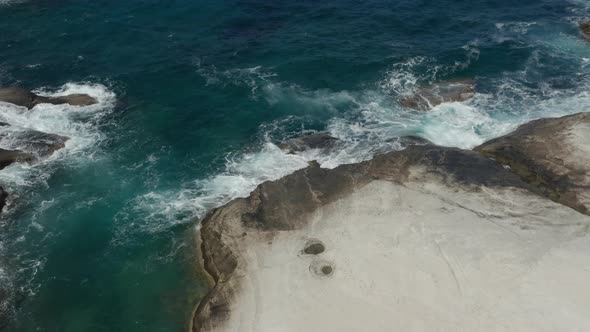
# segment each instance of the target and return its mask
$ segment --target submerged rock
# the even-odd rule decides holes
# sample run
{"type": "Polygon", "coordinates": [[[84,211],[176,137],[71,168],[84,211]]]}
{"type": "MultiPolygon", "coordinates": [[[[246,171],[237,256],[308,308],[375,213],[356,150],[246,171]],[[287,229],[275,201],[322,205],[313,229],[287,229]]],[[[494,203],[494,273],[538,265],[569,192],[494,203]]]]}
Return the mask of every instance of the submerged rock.
{"type": "Polygon", "coordinates": [[[448,102],[464,101],[473,97],[475,92],[475,81],[471,79],[459,79],[435,83],[431,85],[420,88],[417,92],[410,96],[401,99],[400,103],[407,107],[422,111],[426,111],[440,104],[448,102]]]}
{"type": "Polygon", "coordinates": [[[590,40],[590,20],[586,20],[588,21],[581,22],[579,25],[580,30],[583,36],[588,40],[590,40]]]}
{"type": "Polygon", "coordinates": [[[494,139],[474,149],[479,152],[494,159],[501,164],[509,167],[524,180],[537,188],[544,194],[551,199],[586,214],[590,214],[590,113],[579,113],[573,115],[557,118],[536,120],[521,126],[515,131],[505,136],[494,139]]]}
{"type": "Polygon", "coordinates": [[[323,149],[332,148],[338,139],[332,136],[326,132],[319,132],[313,134],[295,138],[287,141],[278,145],[280,148],[292,154],[296,152],[299,152],[311,149],[323,149]]]}
{"type": "Polygon", "coordinates": [[[96,104],[97,100],[89,95],[83,94],[73,94],[64,96],[52,97],[39,96],[28,90],[16,87],[11,87],[9,88],[0,88],[0,102],[5,102],[14,104],[20,106],[26,107],[29,109],[33,108],[35,105],[44,103],[55,104],[68,104],[76,106],[86,106],[96,104]]]}
{"type": "Polygon", "coordinates": [[[282,331],[389,331],[393,325],[401,331],[539,331],[548,326],[589,329],[590,294],[586,282],[590,276],[590,234],[590,218],[536,194],[538,190],[507,168],[476,152],[426,144],[408,146],[405,150],[386,153],[365,162],[324,169],[315,164],[275,181],[263,182],[246,198],[240,198],[212,211],[202,220],[200,229],[201,251],[205,269],[216,282],[195,311],[193,331],[230,331],[275,332],[279,323],[282,331]],[[329,252],[314,239],[330,244],[329,252]]]}

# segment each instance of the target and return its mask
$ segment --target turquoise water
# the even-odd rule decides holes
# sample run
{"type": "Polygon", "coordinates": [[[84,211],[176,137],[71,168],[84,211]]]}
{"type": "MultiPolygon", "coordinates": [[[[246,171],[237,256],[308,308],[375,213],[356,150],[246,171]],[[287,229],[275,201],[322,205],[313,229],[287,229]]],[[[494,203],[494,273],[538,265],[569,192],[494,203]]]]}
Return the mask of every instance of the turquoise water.
{"type": "MultiPolygon", "coordinates": [[[[0,1],[0,86],[21,85],[42,93],[85,92],[99,98],[99,105],[85,108],[41,105],[27,112],[5,104],[0,105],[0,121],[10,122],[13,128],[32,128],[71,137],[65,149],[36,165],[13,165],[0,171],[0,184],[12,194],[0,225],[0,284],[12,292],[4,306],[12,313],[6,331],[185,331],[193,308],[207,289],[196,263],[195,225],[208,209],[249,193],[259,182],[283,176],[317,158],[325,168],[366,159],[377,153],[398,148],[397,136],[417,134],[443,145],[469,148],[506,132],[531,119],[590,110],[590,44],[581,39],[575,22],[590,14],[587,1],[539,0],[509,1],[505,0],[291,1],[33,1],[0,1]],[[441,105],[427,114],[400,108],[396,100],[428,82],[462,77],[476,77],[479,93],[470,102],[441,105]],[[275,146],[281,140],[315,130],[327,130],[340,139],[338,150],[327,155],[316,151],[287,156],[275,146]]],[[[18,147],[18,142],[1,140],[0,147],[18,147]]]]}

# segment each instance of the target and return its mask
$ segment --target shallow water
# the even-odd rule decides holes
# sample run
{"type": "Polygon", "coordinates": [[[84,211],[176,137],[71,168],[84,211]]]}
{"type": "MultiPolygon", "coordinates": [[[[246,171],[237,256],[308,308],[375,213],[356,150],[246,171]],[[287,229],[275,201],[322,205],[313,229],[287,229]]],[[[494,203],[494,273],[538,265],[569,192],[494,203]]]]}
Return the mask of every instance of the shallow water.
{"type": "MultiPolygon", "coordinates": [[[[0,183],[12,196],[2,217],[0,233],[0,283],[13,291],[6,306],[13,313],[7,331],[185,331],[192,310],[206,287],[196,265],[194,223],[211,208],[248,193],[259,183],[283,176],[317,159],[325,168],[367,159],[377,153],[401,148],[397,137],[416,134],[442,145],[470,148],[532,119],[590,110],[590,44],[581,39],[575,22],[590,14],[588,2],[555,0],[397,1],[228,1],[0,1],[0,86],[21,85],[44,95],[83,92],[99,98],[99,105],[81,108],[43,104],[30,111],[0,103],[0,120],[13,124],[8,131],[34,129],[71,137],[64,149],[34,166],[14,165],[0,171],[0,183]],[[478,81],[478,94],[469,102],[444,104],[427,113],[404,109],[396,101],[421,85],[442,79],[473,77],[478,81]],[[276,142],[314,130],[326,130],[340,139],[338,149],[327,155],[314,150],[290,156],[277,149],[276,142]]],[[[19,148],[8,132],[0,147],[19,148]]]]}

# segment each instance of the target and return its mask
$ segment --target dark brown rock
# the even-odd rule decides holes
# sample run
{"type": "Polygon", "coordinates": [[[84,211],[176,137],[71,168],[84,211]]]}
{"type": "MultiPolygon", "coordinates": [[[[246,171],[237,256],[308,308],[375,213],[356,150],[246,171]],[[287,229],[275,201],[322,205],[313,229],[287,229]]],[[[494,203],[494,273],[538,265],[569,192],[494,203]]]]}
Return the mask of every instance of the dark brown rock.
{"type": "Polygon", "coordinates": [[[329,133],[325,132],[319,132],[310,135],[299,137],[292,139],[280,144],[279,147],[289,153],[299,152],[311,149],[325,149],[333,147],[338,140],[337,138],[332,137],[329,133]]]}
{"type": "Polygon", "coordinates": [[[38,96],[36,100],[37,104],[43,103],[58,104],[69,104],[75,106],[87,106],[92,105],[97,103],[96,99],[88,95],[84,94],[73,94],[69,95],[55,97],[42,97],[38,96]]]}
{"type": "MultiPolygon", "coordinates": [[[[10,140],[17,142],[18,148],[21,150],[40,158],[49,156],[56,151],[65,147],[65,143],[70,139],[64,136],[32,130],[26,130],[28,131],[16,132],[10,132],[10,140]]],[[[6,134],[0,134],[1,137],[6,134]]]]}
{"type": "Polygon", "coordinates": [[[25,89],[14,87],[9,88],[0,88],[0,101],[14,104],[19,106],[23,106],[29,108],[34,107],[37,96],[33,93],[25,89]]]}
{"type": "Polygon", "coordinates": [[[535,187],[550,199],[570,207],[582,213],[590,214],[590,145],[590,113],[580,113],[558,118],[536,120],[521,126],[515,131],[507,135],[492,140],[474,149],[486,156],[494,159],[499,163],[509,167],[525,181],[535,187]]]}
{"type": "Polygon", "coordinates": [[[10,150],[0,149],[0,169],[4,168],[15,162],[30,162],[34,160],[34,156],[28,153],[18,150],[10,150]]]}
{"type": "Polygon", "coordinates": [[[435,83],[421,88],[417,92],[410,96],[401,99],[400,103],[404,106],[418,110],[423,111],[429,110],[433,107],[446,102],[451,102],[464,101],[472,98],[475,92],[475,81],[471,79],[459,79],[435,83]]]}
{"type": "Polygon", "coordinates": [[[0,88],[0,101],[14,104],[20,106],[26,107],[29,109],[33,108],[35,105],[44,103],[55,104],[68,104],[76,106],[86,106],[96,104],[97,100],[94,98],[85,94],[73,94],[64,96],[52,97],[39,96],[28,90],[16,87],[12,87],[8,88],[0,88]]]}

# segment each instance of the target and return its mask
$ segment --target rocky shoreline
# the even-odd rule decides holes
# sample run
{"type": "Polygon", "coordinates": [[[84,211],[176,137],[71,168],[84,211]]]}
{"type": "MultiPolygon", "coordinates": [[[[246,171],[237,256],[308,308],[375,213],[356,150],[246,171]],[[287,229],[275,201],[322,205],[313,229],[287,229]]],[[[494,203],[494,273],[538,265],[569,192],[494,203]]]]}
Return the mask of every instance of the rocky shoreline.
{"type": "Polygon", "coordinates": [[[590,295],[583,283],[590,275],[590,260],[586,253],[590,246],[590,219],[587,215],[590,193],[590,133],[590,116],[586,112],[559,118],[537,120],[522,126],[512,133],[490,141],[472,150],[441,147],[431,144],[411,145],[404,150],[379,155],[368,161],[325,169],[314,163],[281,179],[263,183],[246,198],[237,199],[212,211],[201,221],[199,233],[204,268],[215,283],[196,309],[192,331],[278,331],[322,330],[327,331],[386,330],[393,325],[404,331],[438,330],[519,331],[551,331],[569,326],[583,330],[590,329],[586,314],[590,309],[590,295]]]}

